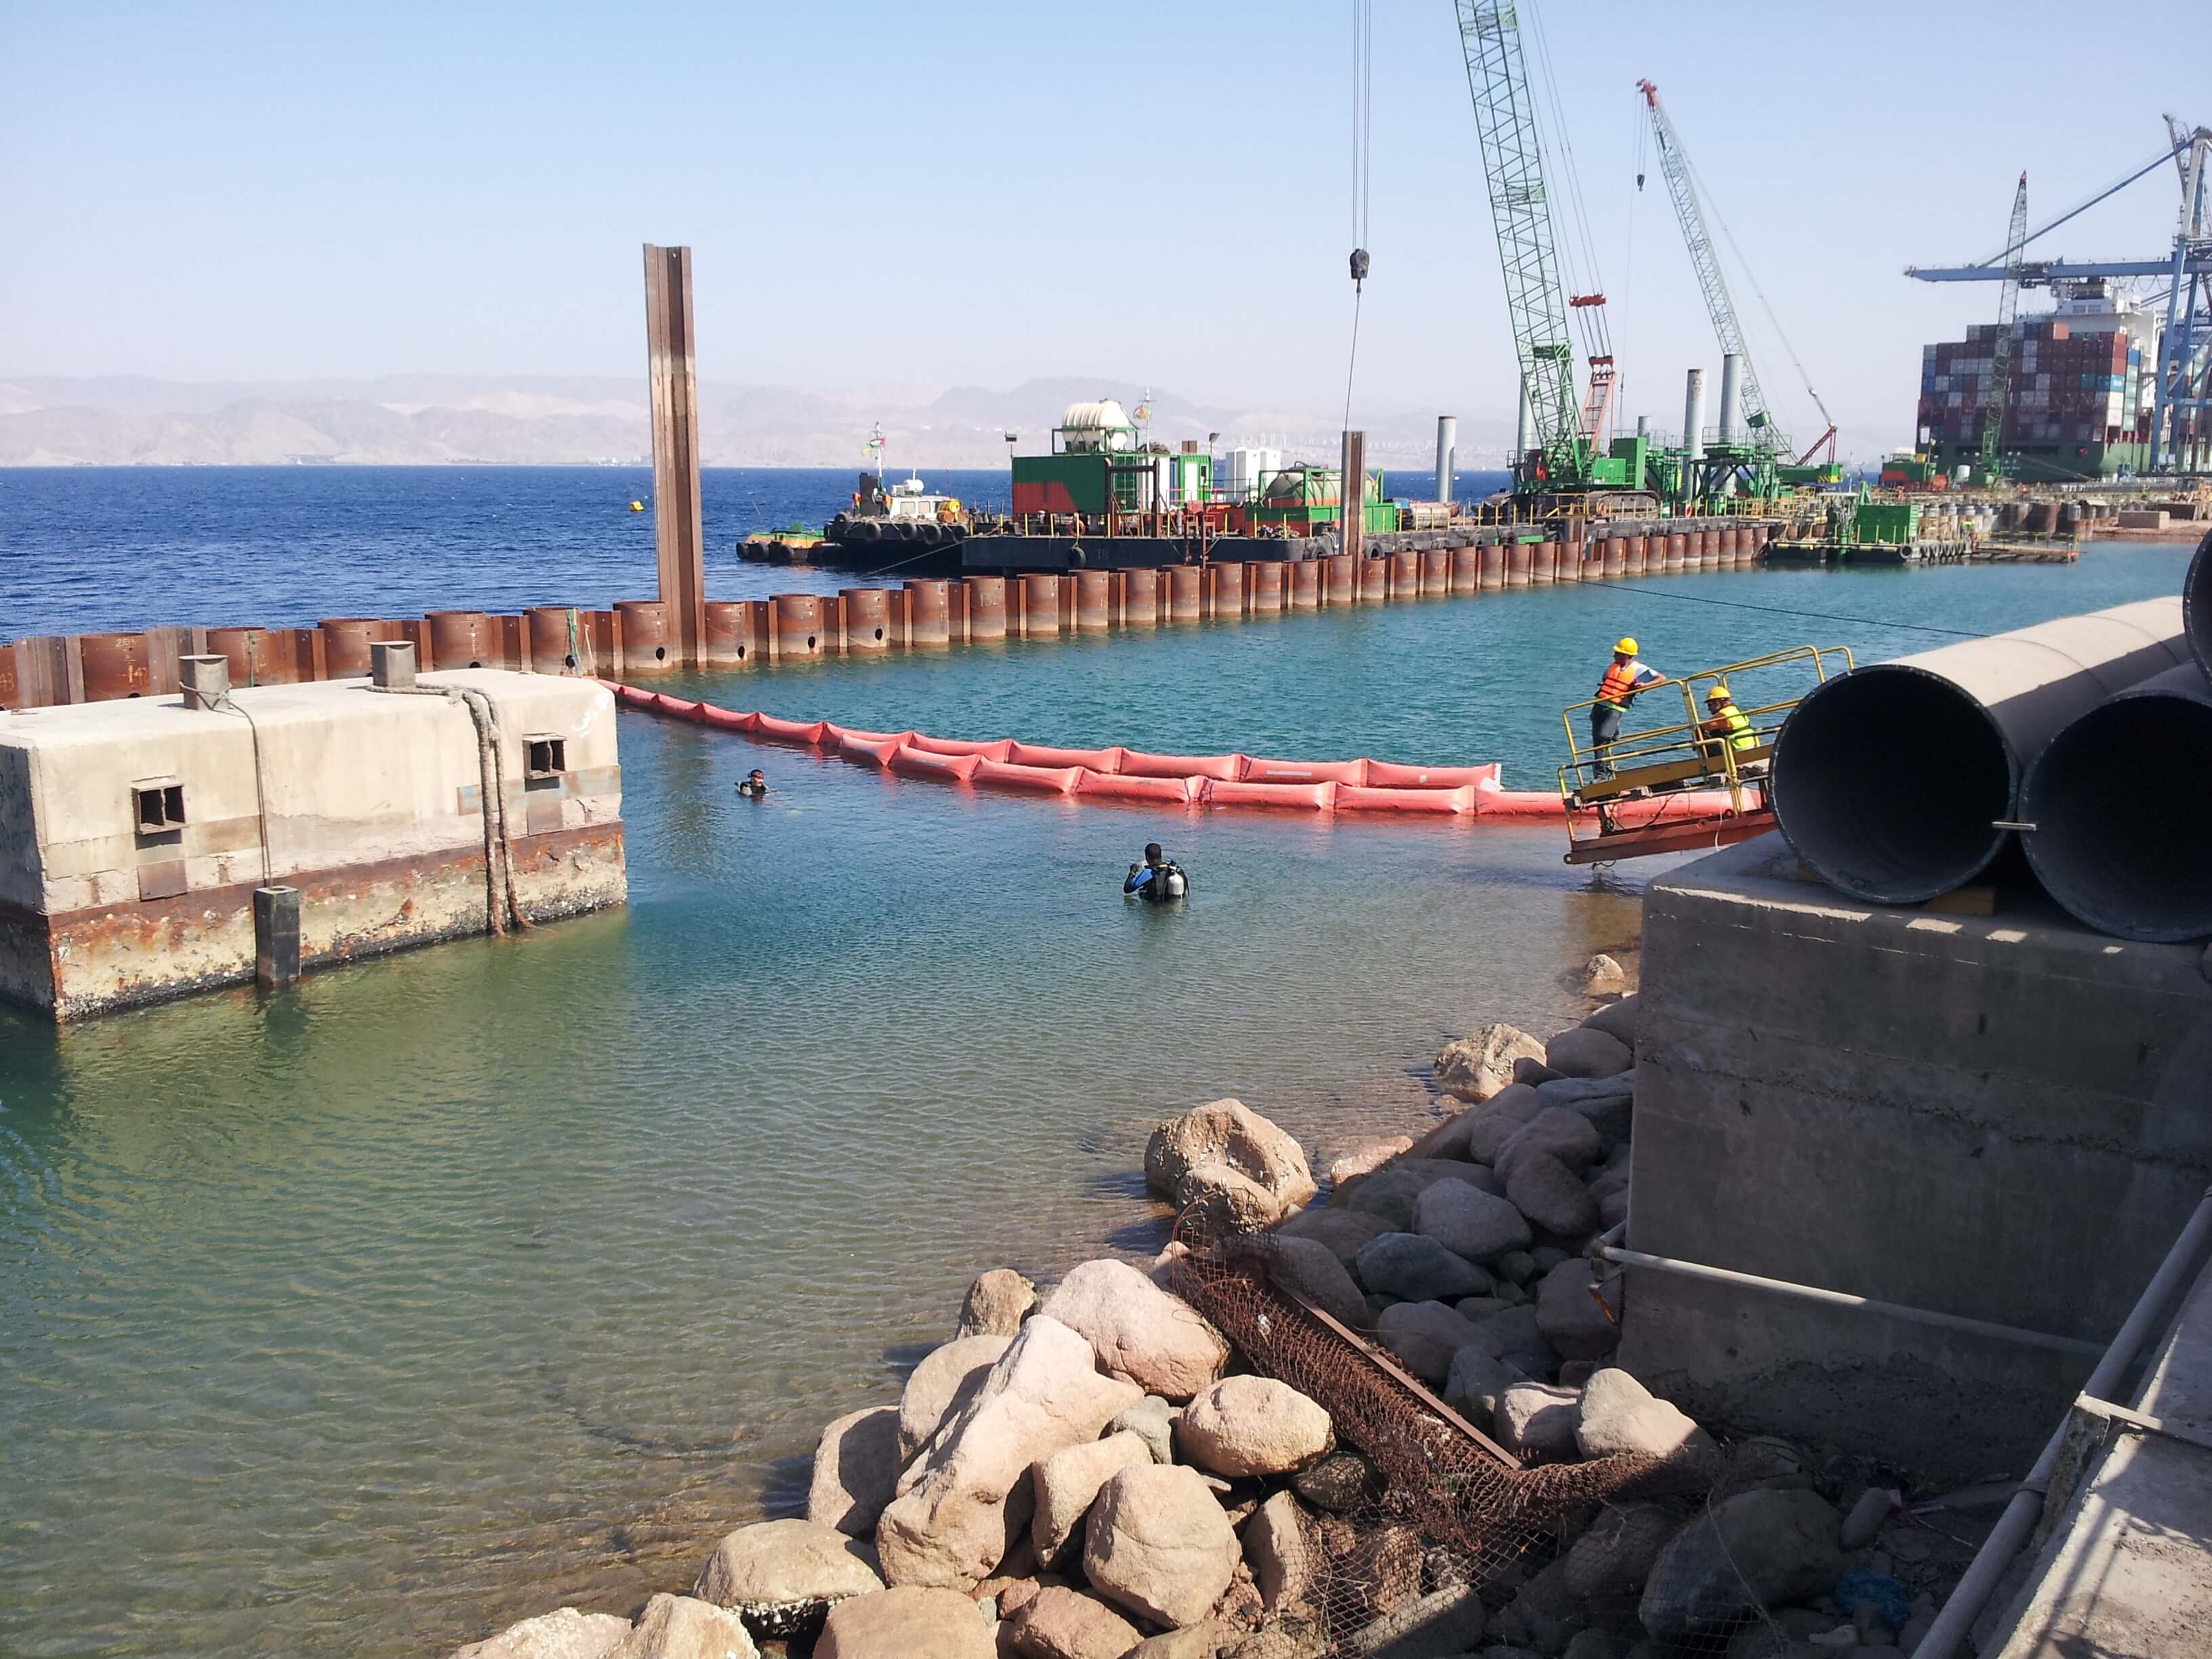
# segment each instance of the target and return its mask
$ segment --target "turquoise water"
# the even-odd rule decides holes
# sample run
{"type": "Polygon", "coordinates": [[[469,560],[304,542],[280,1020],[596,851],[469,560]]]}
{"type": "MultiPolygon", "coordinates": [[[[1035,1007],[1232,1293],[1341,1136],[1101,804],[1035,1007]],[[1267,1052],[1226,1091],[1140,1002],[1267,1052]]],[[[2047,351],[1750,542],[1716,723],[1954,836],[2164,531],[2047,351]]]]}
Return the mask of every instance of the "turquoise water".
{"type": "Polygon", "coordinates": [[[1617,636],[1635,635],[1648,662],[1680,674],[1805,644],[1846,645],[1867,662],[1947,644],[1960,633],[1986,633],[2179,590],[2190,548],[2106,544],[2086,550],[2079,564],[1722,573],[1540,588],[1144,632],[1006,643],[941,653],[841,659],[684,681],[724,705],[879,729],[1088,746],[1118,744],[1170,753],[1245,752],[1297,758],[1372,757],[1442,764],[1501,761],[1509,787],[1548,787],[1560,759],[1562,708],[1590,696],[1617,636]]]}
{"type": "MultiPolygon", "coordinates": [[[[731,786],[762,750],[702,730],[629,717],[622,725],[634,901],[625,912],[329,972],[270,1000],[241,990],[62,1032],[0,1012],[0,1650],[11,1655],[434,1652],[562,1601],[619,1611],[689,1579],[720,1529],[792,1505],[816,1430],[834,1414],[894,1397],[902,1366],[949,1331],[966,1279],[999,1262],[1043,1275],[1101,1249],[1149,1253],[1160,1233],[1135,1171],[1157,1115],[1226,1092],[1278,1117],[1316,1150],[1431,1121],[1424,1073],[1439,1043],[1482,1018],[1551,1030],[1581,1012],[1572,974],[1594,951],[1633,948],[1639,888],[1667,860],[1599,874],[1564,869],[1556,832],[1221,814],[1188,817],[911,785],[807,754],[775,752],[769,802],[739,803],[731,786]],[[1119,875],[1146,838],[1162,839],[1194,872],[1193,903],[1165,914],[1121,901],[1119,875]]],[[[1613,591],[1571,589],[716,678],[718,699],[864,725],[1185,749],[1505,761],[1510,782],[1548,776],[1559,704],[1583,696],[1613,634],[1630,628],[1665,668],[1818,637],[1881,654],[1937,641],[1898,622],[1979,631],[2175,589],[2185,549],[2098,549],[2075,568],[1679,577],[1613,591]],[[1747,605],[1878,619],[1818,623],[1747,605]]]]}
{"type": "Polygon", "coordinates": [[[1553,1029],[1581,1009],[1564,976],[1594,951],[1634,942],[1635,884],[1565,870],[1553,835],[1235,817],[1167,824],[1142,813],[908,789],[834,761],[785,756],[769,804],[737,801],[747,744],[635,717],[623,725],[634,889],[628,911],[325,973],[268,1004],[240,991],[60,1032],[0,1013],[0,1652],[14,1655],[434,1652],[562,1601],[619,1610],[689,1580],[720,1530],[792,1503],[815,1431],[836,1413],[895,1397],[900,1366],[947,1334],[969,1277],[1001,1261],[1042,1276],[1105,1248],[1150,1252],[1160,1237],[1135,1171],[1153,1117],[1224,1092],[1240,1095],[1320,1147],[1431,1121],[1422,1075],[1440,1042],[1482,1018],[1553,1029]],[[1198,896],[1165,914],[1118,897],[1121,871],[1158,835],[1192,866],[1198,896]]]}

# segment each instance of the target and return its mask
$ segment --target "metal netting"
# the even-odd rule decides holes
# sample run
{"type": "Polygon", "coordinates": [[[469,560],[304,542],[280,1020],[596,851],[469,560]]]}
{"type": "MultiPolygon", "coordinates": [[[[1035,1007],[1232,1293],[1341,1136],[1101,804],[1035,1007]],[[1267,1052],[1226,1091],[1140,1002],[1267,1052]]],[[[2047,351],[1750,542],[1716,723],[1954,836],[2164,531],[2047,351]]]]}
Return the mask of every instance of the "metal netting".
{"type": "MultiPolygon", "coordinates": [[[[1587,1462],[1523,1465],[1364,1339],[1270,1281],[1271,1233],[1223,1237],[1194,1209],[1176,1228],[1184,1253],[1170,1267],[1173,1289],[1213,1322],[1251,1370],[1293,1387],[1328,1411],[1339,1443],[1366,1461],[1366,1478],[1332,1492],[1302,1476],[1297,1487],[1307,1512],[1297,1563],[1261,1630],[1231,1650],[1239,1659],[1362,1659],[1397,1650],[1445,1653],[1458,1632],[1467,1651],[1499,1644],[1557,1653],[1571,1631],[1595,1625],[1624,1629],[1636,1620],[1643,1583],[1666,1540],[1741,1483],[1732,1457],[1715,1486],[1712,1468],[1692,1472],[1663,1460],[1626,1452],[1587,1462]]],[[[1686,1659],[1730,1653],[1730,1639],[1763,1614],[1724,1615],[1667,1650],[1686,1659]]]]}

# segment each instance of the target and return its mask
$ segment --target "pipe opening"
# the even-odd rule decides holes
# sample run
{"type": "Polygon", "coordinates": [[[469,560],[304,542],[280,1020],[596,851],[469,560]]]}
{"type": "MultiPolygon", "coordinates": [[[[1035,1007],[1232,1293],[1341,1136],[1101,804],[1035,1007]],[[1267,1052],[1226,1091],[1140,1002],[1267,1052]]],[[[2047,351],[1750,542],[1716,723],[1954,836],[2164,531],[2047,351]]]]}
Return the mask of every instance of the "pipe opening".
{"type": "Polygon", "coordinates": [[[2024,837],[2031,863],[2052,897],[2072,915],[2102,932],[2142,942],[2179,942],[2212,934],[2212,840],[2198,830],[2212,811],[2212,775],[2182,758],[2212,753],[2212,703],[2185,696],[2152,694],[2120,697],[2086,714],[2055,738],[2033,772],[2021,812],[2039,828],[2024,837]],[[2155,807],[2143,799],[2143,782],[2159,779],[2155,807]]]}
{"type": "Polygon", "coordinates": [[[2183,591],[2184,626],[2188,646],[2201,672],[2212,677],[2212,532],[2208,532],[2200,542],[2185,577],[2183,591]]]}
{"type": "Polygon", "coordinates": [[[1772,763],[1772,795],[1780,827],[1800,858],[1826,881],[1856,898],[1880,903],[1912,903],[1949,891],[1981,873],[2002,846],[2005,833],[1991,826],[2009,814],[2014,787],[2013,763],[2003,734],[1970,695],[1948,680],[1920,669],[1881,664],[1830,682],[1808,695],[1787,720],[1772,763]]]}

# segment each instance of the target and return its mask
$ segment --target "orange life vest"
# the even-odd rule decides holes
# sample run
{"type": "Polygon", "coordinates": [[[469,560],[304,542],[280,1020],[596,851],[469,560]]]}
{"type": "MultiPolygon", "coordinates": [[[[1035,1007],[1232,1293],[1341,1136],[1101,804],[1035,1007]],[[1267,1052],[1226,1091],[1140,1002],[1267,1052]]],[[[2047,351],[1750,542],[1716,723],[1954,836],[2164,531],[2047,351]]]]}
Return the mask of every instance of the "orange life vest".
{"type": "Polygon", "coordinates": [[[1598,689],[1595,700],[1626,710],[1629,698],[1635,692],[1639,677],[1649,672],[1639,659],[1632,659],[1625,665],[1616,661],[1609,665],[1598,689]]]}

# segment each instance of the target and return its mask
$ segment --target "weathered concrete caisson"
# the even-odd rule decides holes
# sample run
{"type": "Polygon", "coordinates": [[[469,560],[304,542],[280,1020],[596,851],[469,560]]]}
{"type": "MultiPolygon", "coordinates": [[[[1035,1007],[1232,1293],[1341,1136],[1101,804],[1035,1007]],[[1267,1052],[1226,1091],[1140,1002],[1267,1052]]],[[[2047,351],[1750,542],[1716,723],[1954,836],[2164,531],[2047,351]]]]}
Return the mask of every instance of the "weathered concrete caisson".
{"type": "MultiPolygon", "coordinates": [[[[478,727],[463,704],[440,696],[393,696],[354,680],[232,690],[217,707],[188,707],[180,696],[142,697],[0,714],[0,994],[66,1021],[255,977],[254,891],[276,883],[300,890],[301,960],[310,966],[487,931],[493,924],[478,727]]],[[[424,686],[470,688],[488,701],[504,781],[506,841],[514,869],[514,910],[526,920],[550,919],[623,902],[627,892],[616,723],[611,695],[590,679],[483,670],[437,675],[424,686]]]]}

